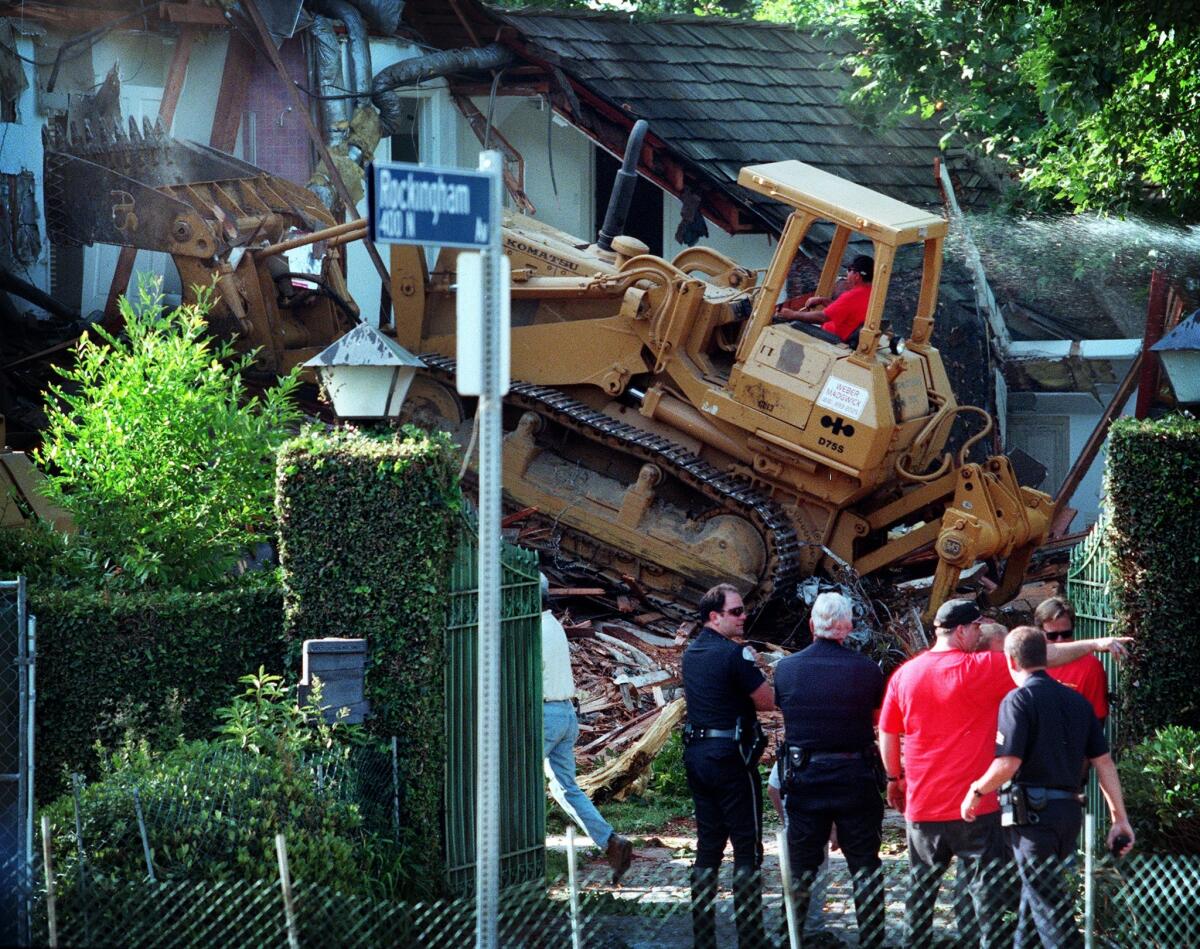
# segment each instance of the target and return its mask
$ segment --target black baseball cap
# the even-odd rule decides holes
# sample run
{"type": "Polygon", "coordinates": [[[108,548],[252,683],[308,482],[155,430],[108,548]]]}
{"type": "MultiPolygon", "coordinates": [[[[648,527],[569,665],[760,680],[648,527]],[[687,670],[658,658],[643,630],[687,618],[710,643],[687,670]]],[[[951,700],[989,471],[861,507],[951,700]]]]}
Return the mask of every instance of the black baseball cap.
{"type": "Polygon", "coordinates": [[[857,255],[851,262],[846,269],[850,271],[858,272],[863,278],[865,282],[869,283],[873,281],[874,260],[870,257],[865,255],[857,255]]]}
{"type": "Polygon", "coordinates": [[[953,629],[958,626],[970,624],[984,616],[975,601],[967,599],[954,599],[944,602],[936,613],[934,622],[935,626],[944,629],[953,629]]]}

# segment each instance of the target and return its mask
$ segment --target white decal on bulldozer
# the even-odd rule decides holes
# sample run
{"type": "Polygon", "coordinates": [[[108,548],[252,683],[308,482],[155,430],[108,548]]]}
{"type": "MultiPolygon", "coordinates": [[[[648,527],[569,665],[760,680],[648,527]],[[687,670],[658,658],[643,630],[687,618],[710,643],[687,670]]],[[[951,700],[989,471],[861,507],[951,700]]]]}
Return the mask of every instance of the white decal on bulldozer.
{"type": "Polygon", "coordinates": [[[856,420],[860,419],[869,399],[868,390],[831,375],[827,380],[817,400],[817,405],[827,408],[856,420]]]}

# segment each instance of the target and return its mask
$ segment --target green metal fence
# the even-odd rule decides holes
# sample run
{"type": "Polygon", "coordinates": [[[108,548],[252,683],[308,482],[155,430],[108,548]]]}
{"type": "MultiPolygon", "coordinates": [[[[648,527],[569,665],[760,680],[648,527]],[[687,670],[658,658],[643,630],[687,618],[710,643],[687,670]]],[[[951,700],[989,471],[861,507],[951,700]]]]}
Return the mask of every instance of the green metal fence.
{"type": "MultiPolygon", "coordinates": [[[[1110,594],[1110,577],[1107,542],[1107,520],[1103,515],[1083,540],[1071,550],[1065,593],[1074,606],[1076,639],[1105,637],[1117,634],[1110,594]]],[[[1111,746],[1115,746],[1119,731],[1119,714],[1117,665],[1114,657],[1104,652],[1099,657],[1107,675],[1109,698],[1109,714],[1106,724],[1106,735],[1111,746]]],[[[1095,773],[1091,771],[1087,787],[1087,806],[1103,827],[1107,823],[1107,812],[1095,773]]]]}
{"type": "MultiPolygon", "coordinates": [[[[544,880],[545,796],[542,773],[543,742],[540,617],[541,611],[537,556],[534,552],[504,543],[502,555],[501,600],[501,887],[544,880]]],[[[452,896],[473,892],[475,866],[477,606],[477,540],[469,531],[457,550],[451,578],[451,595],[447,633],[446,715],[447,761],[445,793],[446,886],[452,896]]]]}

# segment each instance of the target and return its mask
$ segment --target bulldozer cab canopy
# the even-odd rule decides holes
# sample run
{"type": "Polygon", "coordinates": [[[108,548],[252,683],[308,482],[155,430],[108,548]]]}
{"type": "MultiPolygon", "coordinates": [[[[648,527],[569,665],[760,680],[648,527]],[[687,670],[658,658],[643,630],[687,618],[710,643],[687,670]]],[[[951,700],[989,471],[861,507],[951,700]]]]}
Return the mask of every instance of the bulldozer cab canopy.
{"type": "Polygon", "coordinates": [[[799,210],[862,234],[881,244],[895,246],[946,236],[948,222],[942,217],[896,200],[800,161],[789,160],[744,167],[740,172],[738,181],[741,186],[799,210]]]}

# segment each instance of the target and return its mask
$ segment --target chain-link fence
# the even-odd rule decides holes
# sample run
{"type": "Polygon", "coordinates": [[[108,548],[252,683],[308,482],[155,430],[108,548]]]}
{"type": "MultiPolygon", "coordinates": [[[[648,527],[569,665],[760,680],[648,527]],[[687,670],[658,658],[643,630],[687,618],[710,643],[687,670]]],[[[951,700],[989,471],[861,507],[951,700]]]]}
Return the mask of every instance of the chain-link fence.
{"type": "Polygon", "coordinates": [[[25,580],[0,581],[0,945],[27,944],[29,939],[28,902],[31,884],[27,873],[32,838],[33,712],[33,669],[32,618],[27,615],[25,580]]]}
{"type": "MultiPolygon", "coordinates": [[[[470,946],[474,940],[474,907],[470,897],[409,902],[386,895],[376,866],[365,866],[336,885],[312,881],[311,874],[329,871],[310,851],[300,860],[278,861],[275,838],[266,836],[251,848],[252,827],[247,827],[238,846],[271,856],[255,873],[227,874],[219,880],[177,875],[180,866],[151,846],[151,863],[135,876],[102,873],[90,860],[103,849],[100,841],[80,840],[69,817],[51,831],[51,875],[39,857],[34,868],[40,883],[33,913],[35,944],[154,946],[470,946]],[[80,862],[94,869],[79,874],[80,862]]],[[[1200,944],[1200,857],[1137,855],[1115,861],[1108,853],[1078,854],[1070,862],[991,866],[973,875],[970,867],[938,868],[916,887],[905,852],[893,846],[873,884],[882,898],[882,945],[902,944],[918,888],[932,897],[932,912],[919,924],[928,944],[975,944],[981,925],[1007,940],[1019,922],[1022,880],[1046,895],[1054,944],[1065,944],[1071,935],[1090,931],[1097,946],[1174,947],[1200,944]]],[[[640,840],[637,859],[621,885],[612,885],[610,871],[598,851],[582,845],[572,861],[568,842],[556,837],[549,841],[545,884],[527,884],[505,890],[501,901],[500,944],[506,947],[688,947],[693,941],[692,852],[684,841],[640,840]]],[[[735,885],[728,859],[715,883],[713,922],[718,946],[746,945],[748,919],[760,918],[765,946],[788,946],[778,842],[769,836],[760,899],[735,885]]],[[[837,851],[812,887],[812,909],[803,925],[805,946],[870,944],[859,935],[875,926],[854,899],[872,890],[853,878],[837,851]]],[[[121,834],[104,843],[145,858],[136,814],[121,834]]],[[[285,855],[305,854],[305,832],[291,828],[283,835],[285,855]]],[[[152,809],[142,816],[149,836],[170,808],[152,809]]],[[[346,791],[335,772],[324,771],[329,793],[346,791]]],[[[204,862],[220,862],[215,848],[208,847],[204,862]]],[[[1040,913],[1026,913],[1027,923],[1037,924],[1040,913]]]]}

